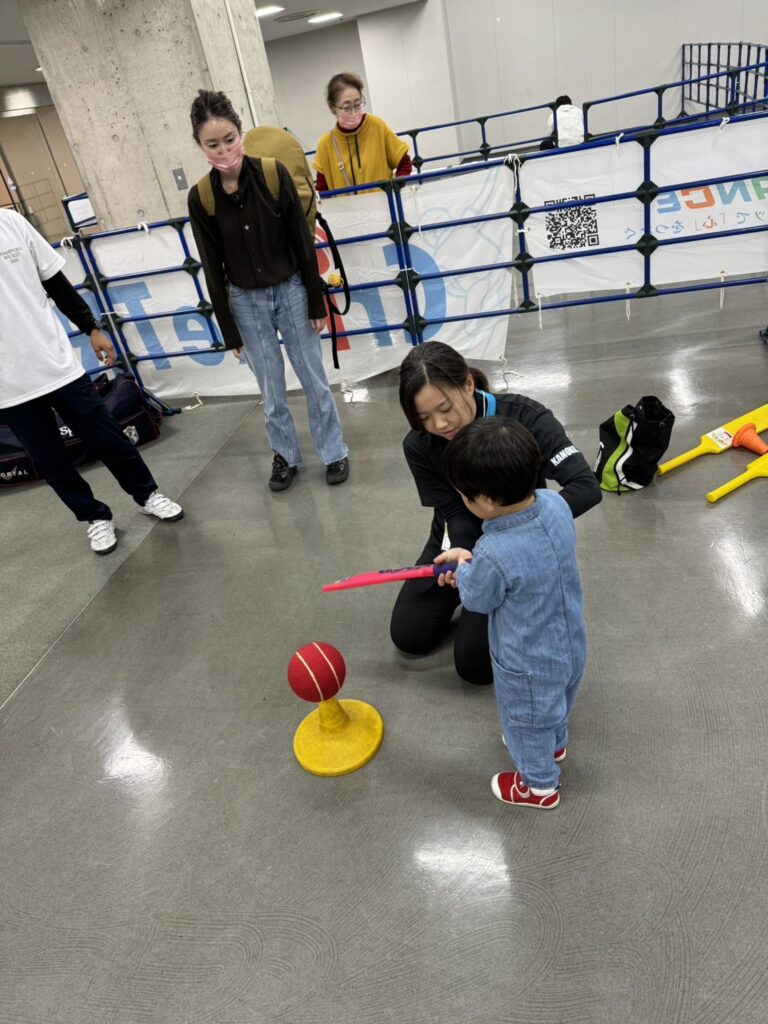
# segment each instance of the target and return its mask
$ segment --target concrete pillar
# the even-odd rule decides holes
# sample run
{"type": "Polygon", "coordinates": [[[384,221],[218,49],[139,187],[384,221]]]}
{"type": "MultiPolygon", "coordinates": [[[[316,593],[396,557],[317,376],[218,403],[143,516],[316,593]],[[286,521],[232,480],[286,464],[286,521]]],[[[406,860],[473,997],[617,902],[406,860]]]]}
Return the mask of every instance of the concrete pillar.
{"type": "Polygon", "coordinates": [[[19,0],[19,7],[101,227],[108,230],[186,213],[186,191],[208,168],[191,135],[189,108],[199,88],[224,90],[242,119],[244,131],[255,124],[278,124],[272,82],[253,0],[19,0]]]}

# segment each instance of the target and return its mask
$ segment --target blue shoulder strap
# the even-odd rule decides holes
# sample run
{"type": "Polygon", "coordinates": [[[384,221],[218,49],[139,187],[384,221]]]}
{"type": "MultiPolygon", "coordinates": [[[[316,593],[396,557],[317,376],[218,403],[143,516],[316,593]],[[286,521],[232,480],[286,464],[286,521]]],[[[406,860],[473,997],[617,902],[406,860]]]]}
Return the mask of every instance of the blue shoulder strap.
{"type": "Polygon", "coordinates": [[[476,388],[476,393],[482,395],[484,399],[484,405],[483,416],[494,416],[496,413],[496,397],[492,394],[476,388]]]}

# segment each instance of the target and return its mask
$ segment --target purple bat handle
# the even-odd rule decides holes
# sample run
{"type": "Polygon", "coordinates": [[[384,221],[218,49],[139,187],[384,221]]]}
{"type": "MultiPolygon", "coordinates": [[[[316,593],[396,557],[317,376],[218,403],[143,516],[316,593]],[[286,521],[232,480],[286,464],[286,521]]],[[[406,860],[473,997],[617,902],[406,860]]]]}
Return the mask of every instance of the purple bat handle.
{"type": "Polygon", "coordinates": [[[451,572],[455,573],[458,567],[458,562],[446,562],[448,563],[437,564],[433,565],[432,571],[434,576],[437,577],[442,573],[451,572]]]}

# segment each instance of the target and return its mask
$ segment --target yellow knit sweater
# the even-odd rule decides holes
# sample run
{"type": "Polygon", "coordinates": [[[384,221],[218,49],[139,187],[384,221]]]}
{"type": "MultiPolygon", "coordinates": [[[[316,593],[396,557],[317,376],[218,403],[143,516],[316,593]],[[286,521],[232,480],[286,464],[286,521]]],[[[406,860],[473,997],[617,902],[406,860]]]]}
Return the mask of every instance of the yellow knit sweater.
{"type": "Polygon", "coordinates": [[[356,132],[343,132],[336,126],[320,138],[313,162],[314,169],[323,174],[330,190],[352,185],[378,181],[390,177],[408,151],[408,145],[395,134],[384,121],[368,113],[356,132]],[[341,159],[347,179],[339,166],[341,159]]]}

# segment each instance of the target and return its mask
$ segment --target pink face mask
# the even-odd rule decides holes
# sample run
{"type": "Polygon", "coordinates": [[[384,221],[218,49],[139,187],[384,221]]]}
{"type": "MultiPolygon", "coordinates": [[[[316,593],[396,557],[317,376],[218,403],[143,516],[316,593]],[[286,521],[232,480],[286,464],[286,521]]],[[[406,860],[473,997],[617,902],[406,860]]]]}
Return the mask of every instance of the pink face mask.
{"type": "Polygon", "coordinates": [[[219,171],[224,173],[239,172],[244,158],[244,148],[241,140],[227,152],[222,154],[210,154],[206,153],[206,158],[211,165],[219,171]]]}
{"type": "Polygon", "coordinates": [[[365,114],[361,111],[356,112],[351,112],[346,114],[342,113],[338,114],[337,119],[339,126],[344,129],[349,131],[354,130],[359,127],[365,114]]]}

